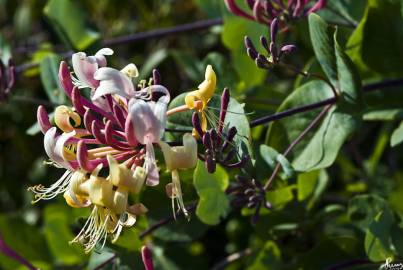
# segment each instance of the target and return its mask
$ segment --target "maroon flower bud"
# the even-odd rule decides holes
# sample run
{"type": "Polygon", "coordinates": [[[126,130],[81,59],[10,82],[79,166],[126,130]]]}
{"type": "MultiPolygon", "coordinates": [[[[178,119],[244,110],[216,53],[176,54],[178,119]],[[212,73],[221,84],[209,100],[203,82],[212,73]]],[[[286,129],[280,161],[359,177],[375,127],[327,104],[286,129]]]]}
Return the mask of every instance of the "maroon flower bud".
{"type": "Polygon", "coordinates": [[[151,250],[146,246],[143,246],[141,250],[143,265],[144,263],[145,270],[153,270],[154,268],[153,263],[151,250]]]}
{"type": "Polygon", "coordinates": [[[192,124],[196,131],[199,135],[201,137],[202,137],[204,133],[201,126],[199,116],[197,112],[193,112],[192,117],[192,124]]]}
{"type": "Polygon", "coordinates": [[[216,163],[214,159],[210,156],[207,156],[205,160],[205,165],[207,169],[208,172],[210,173],[214,173],[216,169],[216,163]]]}
{"type": "Polygon", "coordinates": [[[278,31],[279,27],[279,23],[277,18],[276,18],[271,22],[270,29],[270,34],[271,42],[276,43],[276,38],[278,31]]]}
{"type": "Polygon", "coordinates": [[[161,76],[157,69],[153,69],[153,84],[156,85],[160,85],[161,83],[161,76]]]}

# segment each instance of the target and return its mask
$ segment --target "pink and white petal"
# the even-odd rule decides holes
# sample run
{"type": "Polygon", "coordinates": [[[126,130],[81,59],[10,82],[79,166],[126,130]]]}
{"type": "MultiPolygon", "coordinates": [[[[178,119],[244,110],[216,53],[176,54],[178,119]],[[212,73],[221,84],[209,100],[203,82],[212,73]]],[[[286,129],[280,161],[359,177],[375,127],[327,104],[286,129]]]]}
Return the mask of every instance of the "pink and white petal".
{"type": "Polygon", "coordinates": [[[134,133],[138,141],[142,144],[146,144],[155,142],[159,141],[160,137],[161,129],[165,128],[161,124],[159,120],[155,115],[151,107],[148,103],[143,100],[137,99],[131,99],[129,103],[129,113],[133,123],[133,126],[135,126],[134,133]]]}
{"type": "Polygon", "coordinates": [[[83,52],[80,52],[73,54],[72,59],[73,68],[74,72],[78,79],[82,84],[84,86],[86,86],[92,88],[96,88],[99,84],[99,83],[94,77],[95,72],[98,70],[98,65],[96,57],[92,56],[87,57],[85,53],[83,52]]]}
{"type": "Polygon", "coordinates": [[[97,61],[99,67],[104,67],[108,64],[107,63],[105,56],[109,56],[114,54],[113,50],[109,48],[101,48],[95,55],[95,57],[97,61]]]}
{"type": "Polygon", "coordinates": [[[99,87],[97,88],[95,93],[93,97],[94,100],[98,98],[103,95],[112,94],[116,94],[121,96],[125,98],[130,98],[134,96],[135,90],[133,84],[129,78],[124,74],[118,70],[112,68],[106,67],[102,67],[96,71],[94,78],[100,81],[99,87]]]}

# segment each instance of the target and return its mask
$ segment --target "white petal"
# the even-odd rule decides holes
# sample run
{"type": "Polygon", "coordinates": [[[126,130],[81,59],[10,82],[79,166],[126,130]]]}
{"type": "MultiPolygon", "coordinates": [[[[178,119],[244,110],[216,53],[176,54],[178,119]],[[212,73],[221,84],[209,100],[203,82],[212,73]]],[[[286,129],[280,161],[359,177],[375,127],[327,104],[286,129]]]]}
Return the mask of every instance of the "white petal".
{"type": "Polygon", "coordinates": [[[114,51],[112,49],[108,48],[103,48],[98,51],[97,52],[95,55],[96,56],[100,55],[104,55],[108,56],[113,55],[114,51]]]}
{"type": "Polygon", "coordinates": [[[94,79],[94,73],[98,70],[98,66],[97,59],[93,56],[87,57],[85,53],[83,52],[79,52],[72,55],[72,61],[74,72],[80,82],[84,85],[91,88],[95,88],[98,86],[98,82],[94,79]]]}
{"type": "Polygon", "coordinates": [[[106,67],[102,67],[96,71],[94,78],[100,80],[100,84],[92,98],[95,100],[96,99],[103,95],[110,94],[117,94],[123,97],[127,98],[131,98],[134,94],[135,90],[133,85],[130,79],[124,74],[118,70],[112,68],[106,67]]]}
{"type": "Polygon", "coordinates": [[[159,141],[162,135],[164,128],[159,120],[155,115],[151,107],[148,103],[143,100],[137,99],[131,99],[129,103],[129,109],[130,117],[132,120],[134,128],[135,126],[134,132],[137,139],[141,144],[145,144],[159,141]]]}

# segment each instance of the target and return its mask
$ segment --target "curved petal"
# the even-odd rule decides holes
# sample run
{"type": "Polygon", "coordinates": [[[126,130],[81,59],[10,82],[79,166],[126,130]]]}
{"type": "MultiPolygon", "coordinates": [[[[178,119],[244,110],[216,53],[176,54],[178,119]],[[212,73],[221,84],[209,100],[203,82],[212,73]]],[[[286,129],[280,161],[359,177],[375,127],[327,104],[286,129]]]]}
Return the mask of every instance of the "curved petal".
{"type": "Polygon", "coordinates": [[[98,70],[98,65],[97,58],[93,56],[89,56],[88,58],[84,52],[79,52],[72,55],[72,61],[74,72],[80,82],[82,86],[87,87],[94,88],[98,87],[99,83],[94,77],[95,72],[98,70]]]}
{"type": "Polygon", "coordinates": [[[63,150],[64,152],[64,145],[73,135],[74,137],[75,132],[67,133],[62,134],[64,135],[59,136],[57,133],[57,129],[56,127],[52,127],[45,133],[44,140],[44,145],[45,151],[51,160],[57,164],[59,166],[69,170],[71,169],[69,162],[64,159],[63,150]]]}
{"type": "Polygon", "coordinates": [[[114,53],[112,49],[108,48],[101,48],[95,55],[95,57],[97,61],[99,67],[105,67],[107,63],[106,60],[105,56],[109,56],[113,54],[114,53]]]}
{"type": "Polygon", "coordinates": [[[132,99],[129,103],[129,111],[130,117],[135,127],[134,132],[135,136],[140,143],[143,144],[151,143],[159,141],[164,131],[164,127],[154,113],[151,106],[143,100],[139,99],[132,99]]]}
{"type": "Polygon", "coordinates": [[[100,81],[99,87],[96,90],[94,95],[92,98],[94,101],[103,95],[110,94],[117,94],[125,98],[130,98],[134,96],[135,89],[130,79],[124,74],[118,70],[112,68],[106,67],[102,67],[95,72],[94,78],[100,81]]]}

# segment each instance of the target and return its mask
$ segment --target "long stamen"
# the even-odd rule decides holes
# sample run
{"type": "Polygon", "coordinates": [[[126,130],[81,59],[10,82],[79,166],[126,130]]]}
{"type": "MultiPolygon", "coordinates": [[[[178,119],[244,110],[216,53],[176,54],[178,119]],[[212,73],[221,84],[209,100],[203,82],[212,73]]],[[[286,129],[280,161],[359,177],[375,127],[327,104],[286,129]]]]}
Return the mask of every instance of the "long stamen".
{"type": "Polygon", "coordinates": [[[63,193],[66,191],[69,185],[72,174],[72,172],[67,170],[62,176],[60,179],[50,186],[51,187],[46,188],[42,185],[32,186],[34,187],[29,187],[28,190],[33,192],[34,194],[35,192],[35,200],[32,201],[32,203],[36,203],[40,200],[47,200],[52,199],[58,195],[58,194],[63,193]]]}

